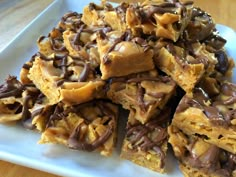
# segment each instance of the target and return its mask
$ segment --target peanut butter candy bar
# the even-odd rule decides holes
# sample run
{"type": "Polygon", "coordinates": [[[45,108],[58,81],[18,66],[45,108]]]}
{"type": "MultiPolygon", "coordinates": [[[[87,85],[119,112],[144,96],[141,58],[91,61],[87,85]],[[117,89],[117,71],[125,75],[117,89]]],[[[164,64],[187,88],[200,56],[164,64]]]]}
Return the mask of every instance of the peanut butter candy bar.
{"type": "Polygon", "coordinates": [[[160,112],[171,97],[173,96],[176,86],[175,82],[167,76],[159,76],[155,69],[150,71],[127,76],[128,77],[123,77],[111,78],[109,83],[107,95],[114,103],[120,104],[126,109],[130,110],[130,115],[128,121],[133,123],[138,121],[142,123],[142,124],[146,123],[149,119],[155,115],[159,114],[160,112]]]}
{"type": "MultiPolygon", "coordinates": [[[[167,128],[170,118],[170,109],[164,108],[162,112],[157,116],[153,116],[150,120],[143,124],[137,121],[134,123],[129,121],[126,128],[127,130],[126,137],[125,137],[122,148],[121,155],[122,158],[127,159],[137,164],[150,169],[161,173],[165,173],[165,162],[167,150],[167,141],[168,139],[167,128]]],[[[135,119],[134,115],[130,115],[128,119],[135,119]]]]}
{"type": "Polygon", "coordinates": [[[195,135],[188,135],[183,132],[175,126],[173,125],[168,127],[169,141],[173,148],[175,155],[179,161],[179,166],[185,177],[195,176],[210,177],[228,177],[236,175],[236,158],[235,154],[228,151],[217,146],[218,145],[211,144],[205,141],[201,136],[195,135]]]}
{"type": "Polygon", "coordinates": [[[40,143],[58,143],[63,144],[73,149],[89,151],[99,151],[102,155],[107,156],[111,155],[113,148],[115,144],[117,135],[116,132],[118,114],[118,110],[117,106],[105,101],[99,100],[94,101],[72,106],[68,106],[61,103],[53,106],[52,114],[48,117],[45,116],[45,129],[42,134],[40,141],[40,143]]]}
{"type": "Polygon", "coordinates": [[[176,126],[184,132],[191,135],[197,134],[204,137],[205,141],[220,147],[232,153],[236,153],[235,134],[236,136],[235,127],[235,98],[236,88],[235,84],[225,82],[218,85],[218,93],[214,96],[210,97],[202,88],[195,88],[193,94],[193,98],[189,98],[187,95],[183,97],[178,106],[176,112],[172,121],[172,125],[176,126]]]}

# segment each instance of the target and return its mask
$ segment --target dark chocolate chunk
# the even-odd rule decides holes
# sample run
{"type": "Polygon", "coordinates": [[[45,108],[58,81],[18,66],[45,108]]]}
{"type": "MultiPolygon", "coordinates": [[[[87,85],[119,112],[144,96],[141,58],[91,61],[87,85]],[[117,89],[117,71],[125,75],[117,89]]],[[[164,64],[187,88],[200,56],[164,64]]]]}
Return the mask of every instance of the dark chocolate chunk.
{"type": "Polygon", "coordinates": [[[216,65],[216,70],[223,74],[225,74],[227,71],[229,67],[228,57],[227,56],[225,52],[221,50],[219,52],[218,50],[215,54],[216,59],[217,57],[218,63],[216,65]]]}

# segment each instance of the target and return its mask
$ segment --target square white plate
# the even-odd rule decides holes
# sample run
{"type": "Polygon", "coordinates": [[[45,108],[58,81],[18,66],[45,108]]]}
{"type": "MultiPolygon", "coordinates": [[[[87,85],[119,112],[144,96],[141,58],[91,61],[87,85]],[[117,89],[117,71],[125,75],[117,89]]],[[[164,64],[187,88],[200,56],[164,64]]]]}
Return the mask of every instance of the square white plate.
{"type": "MultiPolygon", "coordinates": [[[[136,176],[141,177],[160,177],[169,176],[178,177],[182,176],[178,169],[177,164],[172,155],[170,154],[166,163],[167,165],[168,174],[164,175],[156,173],[125,160],[119,159],[119,148],[117,148],[113,156],[109,158],[102,157],[96,153],[90,153],[78,151],[74,151],[58,145],[40,145],[36,143],[40,137],[38,133],[26,130],[19,126],[12,126],[0,125],[0,159],[48,172],[62,176],[73,177],[118,177],[123,176],[128,177],[132,177],[136,176]]],[[[24,62],[30,59],[33,54],[37,52],[36,40],[41,35],[47,35],[50,30],[55,26],[65,12],[70,10],[73,11],[82,12],[82,9],[89,1],[67,0],[56,0],[33,21],[12,41],[0,52],[0,83],[3,83],[4,80],[9,74],[19,76],[20,69],[24,62]]],[[[220,31],[222,36],[228,40],[226,47],[228,54],[232,57],[236,58],[236,46],[234,43],[236,40],[235,32],[231,29],[222,25],[218,25],[217,27],[220,31]]]]}

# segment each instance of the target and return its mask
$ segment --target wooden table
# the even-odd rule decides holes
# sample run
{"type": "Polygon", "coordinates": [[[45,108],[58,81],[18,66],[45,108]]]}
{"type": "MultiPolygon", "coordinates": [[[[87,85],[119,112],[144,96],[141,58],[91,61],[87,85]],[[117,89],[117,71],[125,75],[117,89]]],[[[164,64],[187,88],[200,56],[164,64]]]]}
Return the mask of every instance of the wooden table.
{"type": "MultiPolygon", "coordinates": [[[[54,0],[33,0],[35,1],[27,0],[10,0],[12,1],[6,0],[0,0],[0,32],[1,30],[0,39],[0,52],[8,42],[18,33],[33,19],[47,6],[54,0]]],[[[210,13],[214,18],[216,23],[224,24],[236,29],[236,15],[235,11],[236,7],[236,0],[207,0],[209,1],[203,0],[195,0],[195,4],[196,4],[203,9],[210,13]]],[[[24,167],[7,162],[3,161],[0,161],[0,176],[9,177],[57,177],[54,175],[24,167]]],[[[118,1],[120,0],[113,0],[118,1]]]]}

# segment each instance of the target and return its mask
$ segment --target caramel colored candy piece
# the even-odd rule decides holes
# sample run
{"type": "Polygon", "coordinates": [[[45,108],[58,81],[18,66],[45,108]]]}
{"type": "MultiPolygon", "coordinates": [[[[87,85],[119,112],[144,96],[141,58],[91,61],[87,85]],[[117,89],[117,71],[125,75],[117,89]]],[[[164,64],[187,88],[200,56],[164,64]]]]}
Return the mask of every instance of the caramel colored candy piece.
{"type": "Polygon", "coordinates": [[[127,33],[122,33],[118,31],[113,31],[108,33],[107,33],[105,38],[100,35],[97,39],[98,51],[100,55],[101,64],[100,69],[102,73],[102,79],[107,79],[113,77],[123,76],[131,74],[150,70],[154,68],[153,59],[153,49],[146,49],[140,45],[132,41],[125,41],[127,33]]]}
{"type": "Polygon", "coordinates": [[[154,117],[145,124],[137,123],[137,122],[133,124],[128,122],[126,136],[124,140],[121,153],[121,157],[125,159],[129,160],[139,165],[161,173],[165,173],[165,161],[167,150],[167,129],[166,127],[169,121],[170,115],[170,110],[164,109],[160,115],[154,117]]]}
{"type": "Polygon", "coordinates": [[[173,94],[175,90],[176,85],[174,81],[168,77],[158,76],[157,72],[154,69],[153,71],[141,73],[125,78],[115,78],[111,80],[107,94],[108,98],[109,98],[114,102],[122,105],[126,109],[130,110],[130,115],[129,122],[134,122],[138,121],[142,123],[146,123],[152,116],[158,114],[159,112],[164,106],[173,94]]]}
{"type": "Polygon", "coordinates": [[[236,136],[235,127],[236,123],[235,116],[235,99],[236,87],[233,83],[224,82],[219,87],[219,94],[213,97],[209,97],[207,93],[203,89],[199,88],[194,89],[193,98],[188,97],[187,95],[183,97],[178,106],[176,112],[172,121],[172,124],[182,130],[185,134],[191,135],[198,134],[205,137],[205,141],[215,145],[232,153],[236,154],[236,136]]]}
{"type": "Polygon", "coordinates": [[[154,60],[156,65],[164,72],[168,75],[170,75],[183,90],[187,92],[187,94],[191,94],[192,90],[199,81],[202,78],[203,74],[207,73],[209,74],[213,72],[214,70],[215,65],[217,61],[213,54],[206,51],[205,48],[204,48],[197,43],[192,46],[196,49],[195,50],[194,52],[196,56],[194,57],[190,55],[185,55],[184,53],[184,49],[180,47],[174,46],[173,44],[169,44],[165,47],[163,47],[159,50],[157,55],[154,60]]]}
{"type": "Polygon", "coordinates": [[[102,101],[93,101],[82,104],[69,107],[60,103],[56,105],[53,113],[47,121],[46,128],[41,137],[40,143],[57,143],[66,145],[70,148],[78,150],[93,151],[98,151],[102,155],[107,156],[111,155],[116,141],[116,127],[118,115],[118,107],[110,103],[102,101]]]}
{"type": "Polygon", "coordinates": [[[206,177],[222,177],[235,176],[236,172],[235,167],[236,163],[234,159],[235,155],[205,141],[204,138],[198,137],[200,136],[190,135],[190,136],[185,134],[179,129],[173,125],[168,127],[169,141],[171,145],[175,155],[179,161],[179,165],[180,169],[185,176],[192,177],[197,177],[201,176],[206,177]]]}
{"type": "Polygon", "coordinates": [[[191,10],[192,4],[185,4],[181,2],[173,2],[167,3],[163,1],[146,1],[140,5],[135,4],[131,4],[127,10],[126,17],[127,26],[131,29],[134,34],[138,34],[141,28],[143,33],[148,34],[152,34],[154,33],[157,37],[161,37],[169,39],[175,42],[177,41],[189,22],[191,17],[191,10]]]}
{"type": "Polygon", "coordinates": [[[37,99],[40,94],[40,91],[32,84],[23,84],[17,80],[15,76],[10,76],[6,79],[5,83],[0,86],[0,123],[13,122],[20,120],[24,127],[29,129],[33,128],[33,127],[31,123],[31,115],[30,110],[34,105],[35,104],[37,99]]]}
{"type": "Polygon", "coordinates": [[[83,13],[82,20],[87,26],[92,27],[96,27],[101,26],[99,27],[109,26],[114,30],[125,31],[127,27],[125,22],[126,10],[128,7],[130,5],[124,2],[125,3],[123,3],[113,8],[111,4],[107,3],[103,4],[99,6],[93,3],[91,3],[87,6],[84,8],[83,13]]]}
{"type": "Polygon", "coordinates": [[[47,97],[51,104],[55,104],[61,101],[70,104],[77,104],[81,103],[86,102],[100,96],[100,91],[105,83],[98,78],[97,78],[88,63],[66,56],[63,57],[51,56],[51,58],[47,58],[41,55],[36,57],[32,67],[29,72],[29,77],[33,82],[42,92],[47,97]],[[61,63],[55,63],[59,61],[61,63]]]}
{"type": "Polygon", "coordinates": [[[9,76],[1,86],[0,84],[0,123],[4,123],[14,121],[18,121],[16,120],[22,119],[22,112],[21,110],[23,103],[22,95],[24,90],[23,89],[23,85],[13,76],[9,76]]]}

